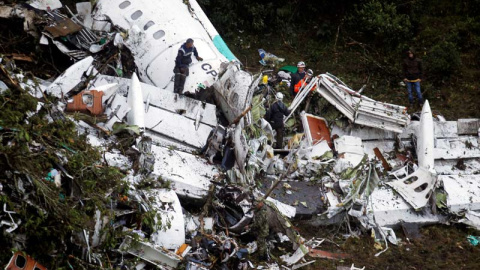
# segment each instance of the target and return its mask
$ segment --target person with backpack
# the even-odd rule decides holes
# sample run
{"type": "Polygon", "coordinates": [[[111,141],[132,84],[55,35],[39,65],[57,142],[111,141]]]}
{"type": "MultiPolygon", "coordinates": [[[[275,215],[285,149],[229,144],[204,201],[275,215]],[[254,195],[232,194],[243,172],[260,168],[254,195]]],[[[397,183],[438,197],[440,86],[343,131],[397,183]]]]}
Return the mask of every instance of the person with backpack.
{"type": "Polygon", "coordinates": [[[270,107],[265,115],[265,119],[270,123],[272,127],[276,132],[276,144],[275,149],[282,149],[283,147],[284,120],[284,116],[288,116],[291,112],[282,101],[283,99],[283,95],[280,91],[276,95],[276,100],[270,107]]]}

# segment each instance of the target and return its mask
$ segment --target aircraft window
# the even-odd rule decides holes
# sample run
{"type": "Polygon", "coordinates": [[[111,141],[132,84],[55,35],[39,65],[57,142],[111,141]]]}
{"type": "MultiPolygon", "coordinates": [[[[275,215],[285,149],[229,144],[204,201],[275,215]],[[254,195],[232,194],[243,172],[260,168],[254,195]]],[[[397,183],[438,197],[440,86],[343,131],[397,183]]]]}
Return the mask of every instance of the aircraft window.
{"type": "Polygon", "coordinates": [[[157,40],[163,37],[164,35],[165,37],[165,32],[163,30],[160,30],[156,31],[153,35],[154,39],[158,39],[157,40]]]}
{"type": "Polygon", "coordinates": [[[237,104],[239,99],[239,95],[236,93],[234,93],[232,97],[231,103],[233,104],[237,104]]]}
{"type": "Polygon", "coordinates": [[[149,21],[145,24],[144,29],[145,30],[146,30],[155,24],[153,21],[149,21]]]}
{"type": "Polygon", "coordinates": [[[135,11],[131,16],[131,19],[135,20],[139,18],[143,15],[143,12],[139,10],[135,11]]]}
{"type": "Polygon", "coordinates": [[[25,267],[27,262],[26,258],[20,255],[17,255],[17,257],[15,261],[15,265],[19,268],[23,268],[25,267]]]}
{"type": "Polygon", "coordinates": [[[123,1],[125,2],[120,3],[119,7],[122,9],[124,9],[129,6],[130,6],[131,2],[129,1],[123,1]]]}

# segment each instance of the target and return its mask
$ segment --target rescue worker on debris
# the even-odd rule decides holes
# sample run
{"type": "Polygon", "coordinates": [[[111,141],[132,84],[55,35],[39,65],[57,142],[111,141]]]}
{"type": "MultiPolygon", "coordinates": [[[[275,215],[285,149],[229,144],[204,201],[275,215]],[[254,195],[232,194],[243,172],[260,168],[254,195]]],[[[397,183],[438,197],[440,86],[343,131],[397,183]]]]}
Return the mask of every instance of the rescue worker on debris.
{"type": "Polygon", "coordinates": [[[276,132],[276,149],[282,149],[283,147],[284,120],[284,116],[288,116],[291,112],[285,105],[282,101],[283,99],[283,95],[280,91],[276,95],[276,100],[270,107],[265,115],[265,119],[270,123],[272,127],[276,132]]]}
{"type": "Polygon", "coordinates": [[[178,51],[178,53],[175,62],[175,66],[173,71],[175,75],[174,80],[174,93],[182,94],[183,92],[185,82],[186,78],[189,74],[189,66],[192,62],[191,56],[194,55],[198,61],[202,61],[204,59],[199,56],[197,49],[193,46],[194,40],[190,38],[183,44],[182,44],[178,51]]]}
{"type": "MultiPolygon", "coordinates": [[[[294,91],[295,95],[299,92],[301,88],[305,86],[310,82],[312,77],[313,77],[313,71],[310,69],[308,69],[305,75],[302,79],[298,81],[298,83],[294,85],[294,91]]],[[[315,85],[312,89],[312,92],[316,87],[315,85]]]]}
{"type": "Polygon", "coordinates": [[[297,72],[291,75],[290,90],[291,95],[294,96],[296,95],[295,88],[295,86],[298,82],[304,78],[306,74],[305,69],[305,64],[303,61],[299,61],[297,65],[297,72]]]}
{"type": "Polygon", "coordinates": [[[408,96],[410,106],[413,106],[413,101],[412,88],[414,86],[417,97],[419,105],[422,106],[423,104],[423,99],[421,91],[420,84],[422,77],[423,70],[422,65],[422,61],[416,57],[412,49],[407,52],[407,58],[405,58],[403,62],[404,80],[407,86],[408,96]]]}

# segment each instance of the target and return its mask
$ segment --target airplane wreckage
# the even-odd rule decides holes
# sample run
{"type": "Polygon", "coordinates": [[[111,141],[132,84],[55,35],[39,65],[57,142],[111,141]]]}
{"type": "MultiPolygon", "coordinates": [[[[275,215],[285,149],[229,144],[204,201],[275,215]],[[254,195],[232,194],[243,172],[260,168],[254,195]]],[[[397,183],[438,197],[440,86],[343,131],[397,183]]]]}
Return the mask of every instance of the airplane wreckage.
{"type": "MultiPolygon", "coordinates": [[[[88,2],[76,4],[77,15],[56,0],[36,0],[26,6],[0,6],[0,18],[23,18],[26,32],[36,37],[44,45],[53,45],[76,62],[52,82],[26,76],[15,67],[14,57],[0,57],[2,95],[9,89],[27,92],[38,100],[37,111],[27,115],[40,114],[50,122],[73,122],[78,133],[103,153],[103,161],[96,166],[118,167],[124,174],[124,183],[129,187],[123,196],[114,197],[111,192],[104,195],[116,203],[89,212],[92,226],[73,231],[69,244],[55,248],[57,257],[62,253],[73,254],[65,261],[89,267],[135,269],[151,268],[174,269],[183,264],[188,269],[247,269],[259,267],[297,269],[313,262],[305,258],[342,258],[342,254],[325,255],[317,248],[320,243],[302,238],[293,228],[289,219],[303,219],[316,226],[355,221],[364,230],[374,229],[376,237],[384,241],[385,249],[397,240],[392,228],[418,224],[457,222],[480,228],[480,150],[479,145],[480,119],[461,119],[452,122],[433,114],[426,100],[420,113],[409,115],[405,107],[373,100],[352,89],[332,74],[319,74],[302,87],[289,106],[292,113],[285,118],[288,134],[284,149],[273,149],[274,132],[263,116],[275,97],[275,84],[282,80],[289,84],[289,73],[269,74],[268,82],[263,80],[266,73],[253,75],[241,69],[241,64],[229,50],[196,1],[147,1],[99,0],[94,7],[88,2]],[[249,261],[248,255],[257,252],[257,241],[242,241],[244,235],[255,235],[254,221],[260,201],[269,209],[268,227],[283,241],[291,241],[291,252],[273,264],[249,261]],[[178,47],[191,37],[204,60],[192,62],[183,95],[173,93],[173,67],[178,47]],[[102,245],[109,230],[120,231],[124,234],[107,252],[102,245]],[[122,131],[132,138],[127,151],[116,148],[122,131]],[[182,205],[194,204],[208,210],[199,215],[190,214],[182,205]],[[150,230],[135,217],[154,212],[150,230]],[[312,95],[320,97],[317,105],[301,111],[312,95]],[[133,67],[126,65],[124,54],[129,54],[134,63],[133,67]],[[95,121],[79,120],[78,114],[90,115],[95,121]],[[145,188],[139,185],[147,180],[158,183],[145,188]],[[325,119],[320,112],[327,112],[325,119]]],[[[30,202],[32,187],[45,181],[44,188],[62,190],[63,200],[76,200],[83,206],[87,200],[71,183],[76,181],[68,169],[68,157],[62,151],[45,179],[37,179],[10,164],[0,180],[0,193],[9,198],[9,192],[17,194],[11,201],[25,201],[41,215],[48,215],[42,205],[30,202]]],[[[21,251],[26,240],[13,236],[28,224],[18,216],[15,205],[4,203],[0,218],[4,236],[13,238],[11,248],[21,251]]],[[[41,265],[23,253],[15,252],[6,269],[44,269],[41,265]]],[[[30,151],[41,147],[40,142],[28,141],[30,151]]],[[[2,144],[8,147],[15,145],[2,135],[2,144]]],[[[1,127],[0,132],[16,132],[8,127],[1,127]]]]}

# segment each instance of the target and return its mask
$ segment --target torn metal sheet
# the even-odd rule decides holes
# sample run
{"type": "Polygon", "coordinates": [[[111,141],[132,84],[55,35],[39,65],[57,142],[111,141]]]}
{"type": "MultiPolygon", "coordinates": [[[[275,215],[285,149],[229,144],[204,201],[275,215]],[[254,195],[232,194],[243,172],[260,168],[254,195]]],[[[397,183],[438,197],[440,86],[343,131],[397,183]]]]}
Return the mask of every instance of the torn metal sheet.
{"type": "Polygon", "coordinates": [[[105,115],[106,113],[108,119],[107,121],[103,126],[109,130],[113,130],[113,125],[117,122],[122,122],[125,117],[127,114],[131,109],[129,105],[128,106],[127,98],[119,95],[114,95],[112,99],[109,103],[109,105],[105,110],[105,115]]]}
{"type": "Polygon", "coordinates": [[[361,138],[349,136],[345,135],[341,137],[334,140],[335,150],[339,153],[339,158],[333,170],[337,173],[341,172],[347,168],[352,168],[357,166],[363,160],[365,155],[363,146],[361,138]]]}
{"type": "MultiPolygon", "coordinates": [[[[233,135],[235,158],[236,163],[242,175],[246,175],[245,167],[246,163],[246,159],[248,154],[249,149],[246,137],[245,138],[244,132],[242,127],[243,119],[242,119],[238,125],[235,128],[233,135]]],[[[252,180],[254,179],[249,179],[252,180]]]]}
{"type": "Polygon", "coordinates": [[[367,206],[366,212],[373,214],[376,224],[382,227],[396,227],[400,222],[426,224],[443,223],[446,221],[446,217],[433,214],[428,207],[424,207],[421,211],[415,211],[410,204],[405,201],[399,194],[394,192],[391,188],[383,187],[378,187],[373,192],[369,199],[367,206]]]}
{"type": "Polygon", "coordinates": [[[85,72],[90,69],[94,60],[93,57],[90,56],[76,63],[71,66],[58,77],[55,80],[46,90],[47,93],[59,98],[66,94],[70,91],[81,82],[85,77],[85,72]]]}
{"type": "Polygon", "coordinates": [[[424,168],[420,167],[413,173],[408,175],[403,178],[399,178],[391,182],[385,183],[390,186],[396,190],[401,196],[417,210],[423,207],[427,204],[430,197],[435,186],[437,179],[436,174],[432,173],[424,168]]]}
{"type": "Polygon", "coordinates": [[[294,99],[288,108],[291,112],[288,116],[284,118],[284,123],[286,123],[288,119],[294,115],[294,113],[302,102],[303,102],[310,92],[316,89],[319,80],[319,76],[315,77],[313,77],[308,83],[307,85],[303,84],[298,93],[295,95],[294,99]]]}
{"type": "Polygon", "coordinates": [[[279,211],[285,216],[289,218],[294,218],[296,214],[296,208],[294,207],[281,202],[270,197],[269,198],[268,196],[267,201],[272,202],[279,211]]]}
{"type": "Polygon", "coordinates": [[[5,220],[1,220],[0,224],[0,228],[1,227],[5,225],[10,227],[7,229],[6,230],[7,233],[10,233],[17,229],[22,222],[20,218],[16,223],[12,216],[12,214],[16,214],[16,212],[14,211],[8,211],[6,207],[8,206],[6,205],[8,204],[4,203],[3,208],[3,212],[7,214],[10,219],[10,221],[5,220]]]}
{"type": "Polygon", "coordinates": [[[436,139],[436,145],[434,151],[434,159],[472,159],[480,158],[480,150],[478,137],[466,136],[453,139],[436,139]]]}
{"type": "Polygon", "coordinates": [[[163,247],[167,249],[175,250],[185,243],[185,223],[179,199],[173,190],[161,189],[152,189],[143,192],[149,200],[151,208],[158,214],[155,218],[156,224],[161,224],[161,228],[151,234],[150,240],[157,246],[163,247]],[[158,216],[161,220],[156,220],[158,216]]]}
{"type": "Polygon", "coordinates": [[[189,214],[185,214],[187,215],[184,215],[185,225],[185,231],[187,232],[191,232],[199,230],[203,230],[207,232],[211,232],[213,231],[214,219],[210,217],[203,217],[203,226],[202,228],[202,223],[199,216],[193,216],[189,214]]]}
{"type": "Polygon", "coordinates": [[[6,266],[5,270],[46,270],[48,269],[29,256],[24,254],[24,252],[20,251],[16,251],[12,256],[9,262],[6,266]]]}
{"type": "Polygon", "coordinates": [[[212,129],[212,127],[201,123],[196,130],[195,125],[195,121],[182,116],[181,114],[173,113],[154,107],[150,107],[148,112],[145,115],[145,125],[146,133],[155,140],[158,137],[162,137],[171,141],[175,142],[175,141],[195,149],[201,149],[206,144],[208,136],[212,129]]]}
{"type": "Polygon", "coordinates": [[[161,88],[173,91],[173,68],[178,49],[188,38],[193,38],[194,44],[200,55],[204,60],[200,62],[194,59],[189,68],[191,73],[186,79],[184,93],[194,93],[201,83],[206,87],[212,86],[219,73],[220,63],[230,61],[220,52],[223,47],[227,48],[223,41],[216,31],[212,32],[213,26],[207,27],[198,20],[195,14],[203,15],[202,9],[189,10],[187,5],[180,1],[145,1],[102,0],[97,2],[94,18],[108,16],[113,24],[129,30],[129,38],[125,43],[133,53],[137,65],[140,71],[140,75],[143,80],[161,88]]]}
{"type": "Polygon", "coordinates": [[[91,29],[93,24],[92,13],[92,4],[89,2],[82,2],[80,3],[76,3],[77,16],[79,16],[84,19],[83,20],[82,22],[84,27],[91,29]]]}
{"type": "Polygon", "coordinates": [[[461,135],[474,135],[479,136],[478,131],[479,133],[480,125],[480,119],[459,119],[457,120],[458,134],[461,135]]]}
{"type": "Polygon", "coordinates": [[[480,170],[480,159],[464,159],[460,160],[435,160],[435,169],[439,175],[456,175],[461,174],[470,175],[478,173],[480,170]]]}
{"type": "Polygon", "coordinates": [[[314,145],[321,141],[325,140],[331,147],[332,145],[330,131],[327,124],[326,120],[324,118],[305,113],[306,112],[301,112],[300,117],[301,115],[302,122],[304,129],[305,134],[307,141],[310,146],[314,145]]]}
{"type": "Polygon", "coordinates": [[[28,2],[29,5],[35,8],[40,10],[49,11],[57,9],[62,7],[62,3],[58,0],[32,0],[28,2]]]}
{"type": "Polygon", "coordinates": [[[464,216],[464,218],[460,219],[459,222],[473,227],[477,229],[478,230],[480,230],[480,212],[471,211],[467,211],[464,216]]]}
{"type": "Polygon", "coordinates": [[[130,236],[126,236],[123,241],[119,248],[120,251],[128,253],[137,257],[158,267],[162,269],[165,267],[170,267],[177,268],[182,259],[182,258],[174,253],[167,250],[159,249],[155,248],[153,245],[135,240],[130,236]]]}
{"type": "MultiPolygon", "coordinates": [[[[140,83],[142,90],[144,104],[149,100],[149,106],[157,107],[170,112],[180,114],[188,119],[195,120],[198,112],[200,112],[202,116],[200,122],[209,126],[214,127],[217,125],[216,106],[212,104],[206,103],[184,96],[178,97],[173,93],[154,86],[143,83],[140,83]]],[[[104,75],[98,75],[95,79],[90,82],[89,89],[94,89],[99,90],[98,87],[105,85],[114,83],[118,85],[118,89],[117,92],[122,95],[127,93],[130,86],[129,79],[104,75]]]]}
{"type": "Polygon", "coordinates": [[[77,60],[81,60],[86,58],[89,57],[89,53],[85,51],[81,50],[72,50],[70,49],[61,42],[56,40],[51,39],[52,43],[63,53],[77,60]]]}
{"type": "Polygon", "coordinates": [[[306,254],[309,254],[309,248],[303,245],[299,246],[301,247],[298,247],[294,254],[292,254],[291,256],[283,255],[279,257],[289,266],[294,264],[301,260],[306,254]]]}
{"type": "Polygon", "coordinates": [[[211,184],[209,180],[213,180],[218,173],[216,167],[207,163],[206,160],[194,155],[168,148],[152,145],[152,151],[155,156],[156,163],[155,161],[154,171],[151,173],[156,177],[160,177],[165,181],[171,181],[171,188],[181,197],[186,197],[196,199],[204,199],[208,195],[208,191],[211,184]]]}
{"type": "Polygon", "coordinates": [[[347,87],[345,84],[330,74],[322,74],[316,90],[322,96],[353,122],[357,124],[383,129],[399,133],[401,133],[410,120],[405,107],[376,101],[361,95],[347,87]]]}
{"type": "Polygon", "coordinates": [[[230,63],[221,70],[221,75],[213,86],[215,91],[215,99],[224,113],[228,121],[231,123],[250,105],[253,94],[254,87],[256,87],[262,76],[258,76],[255,81],[252,75],[245,71],[241,70],[240,63],[230,63]]]}
{"type": "Polygon", "coordinates": [[[70,112],[74,112],[76,111],[84,113],[89,113],[97,116],[103,114],[104,110],[102,102],[103,91],[90,90],[92,91],[84,91],[77,95],[73,96],[73,102],[68,102],[66,107],[66,111],[70,112]]]}
{"type": "Polygon", "coordinates": [[[63,37],[77,32],[81,30],[82,28],[81,26],[75,23],[71,20],[71,19],[67,18],[57,22],[52,26],[49,26],[45,27],[45,31],[46,31],[54,38],[63,37]]]}
{"type": "Polygon", "coordinates": [[[474,211],[480,210],[480,174],[475,175],[442,175],[437,177],[442,184],[447,194],[447,205],[451,213],[458,214],[458,215],[464,212],[469,210],[474,211]]]}

